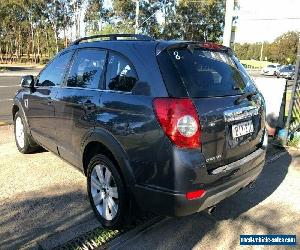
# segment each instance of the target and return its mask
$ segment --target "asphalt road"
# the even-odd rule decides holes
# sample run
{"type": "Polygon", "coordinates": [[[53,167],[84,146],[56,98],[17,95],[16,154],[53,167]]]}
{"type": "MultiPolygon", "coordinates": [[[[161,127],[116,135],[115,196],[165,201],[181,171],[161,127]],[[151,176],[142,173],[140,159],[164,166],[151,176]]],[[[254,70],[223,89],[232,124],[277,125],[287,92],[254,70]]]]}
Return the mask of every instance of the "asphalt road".
{"type": "Polygon", "coordinates": [[[12,100],[16,91],[21,87],[19,85],[20,81],[20,76],[0,76],[0,121],[6,121],[10,122],[12,121],[11,112],[12,100]]]}
{"type": "Polygon", "coordinates": [[[2,121],[3,122],[7,122],[11,123],[12,121],[11,111],[12,101],[16,91],[20,88],[20,80],[22,75],[37,75],[38,73],[41,69],[40,68],[28,67],[19,66],[13,67],[15,66],[8,66],[8,71],[2,72],[0,72],[0,125],[2,121]]]}

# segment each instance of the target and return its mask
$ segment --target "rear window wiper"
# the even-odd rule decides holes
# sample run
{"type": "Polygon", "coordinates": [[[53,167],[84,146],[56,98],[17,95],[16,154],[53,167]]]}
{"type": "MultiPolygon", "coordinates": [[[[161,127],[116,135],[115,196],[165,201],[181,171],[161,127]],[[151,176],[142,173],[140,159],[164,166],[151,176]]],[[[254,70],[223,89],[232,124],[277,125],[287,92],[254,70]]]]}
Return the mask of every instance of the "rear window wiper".
{"type": "Polygon", "coordinates": [[[242,94],[239,98],[235,100],[235,104],[239,104],[242,100],[246,99],[251,100],[253,96],[257,94],[257,92],[249,92],[242,94]]]}

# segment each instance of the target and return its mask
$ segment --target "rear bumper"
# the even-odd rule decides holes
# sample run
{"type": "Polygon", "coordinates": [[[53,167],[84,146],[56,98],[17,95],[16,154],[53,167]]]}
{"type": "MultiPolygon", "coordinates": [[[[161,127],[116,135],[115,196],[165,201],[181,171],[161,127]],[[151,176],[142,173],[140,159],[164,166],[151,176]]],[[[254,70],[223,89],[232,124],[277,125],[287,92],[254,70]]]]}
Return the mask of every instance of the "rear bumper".
{"type": "MultiPolygon", "coordinates": [[[[206,190],[206,194],[201,198],[191,200],[187,200],[184,193],[168,191],[153,187],[141,185],[136,185],[135,190],[135,197],[137,202],[142,209],[169,216],[183,216],[195,213],[196,212],[201,211],[218,203],[224,199],[232,195],[252,182],[255,181],[262,170],[265,162],[265,149],[258,149],[258,150],[246,157],[236,162],[229,168],[224,168],[221,172],[214,174],[214,181],[209,183],[201,183],[202,187],[206,190]]],[[[207,180],[206,176],[203,180],[207,180]]]]}

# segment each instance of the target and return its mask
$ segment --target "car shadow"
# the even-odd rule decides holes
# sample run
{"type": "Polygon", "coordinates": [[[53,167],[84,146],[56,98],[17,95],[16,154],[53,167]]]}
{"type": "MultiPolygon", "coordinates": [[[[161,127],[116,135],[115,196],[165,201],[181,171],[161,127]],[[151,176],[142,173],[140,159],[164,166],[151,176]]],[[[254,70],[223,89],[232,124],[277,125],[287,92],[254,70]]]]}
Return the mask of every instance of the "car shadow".
{"type": "MultiPolygon", "coordinates": [[[[276,223],[281,217],[281,210],[276,209],[269,205],[262,205],[260,204],[270,196],[280,185],[286,177],[292,158],[288,153],[284,156],[284,160],[280,166],[277,164],[267,164],[258,178],[254,188],[245,188],[232,196],[219,203],[216,210],[211,217],[205,212],[203,212],[184,217],[176,218],[168,218],[160,223],[151,230],[141,236],[133,242],[127,243],[124,248],[135,249],[151,249],[154,247],[157,249],[213,249],[217,248],[221,249],[221,244],[228,239],[228,249],[235,249],[239,244],[239,235],[245,233],[245,227],[249,227],[252,233],[257,233],[254,228],[258,228],[270,234],[281,232],[289,233],[293,231],[295,225],[294,220],[290,215],[281,223],[276,223]],[[253,215],[249,210],[259,205],[259,213],[253,215]],[[200,242],[206,245],[196,245],[200,242]],[[221,224],[224,231],[220,231],[221,224]]],[[[283,210],[289,214],[290,207],[284,207],[283,210]]]]}
{"type": "Polygon", "coordinates": [[[88,199],[85,190],[77,189],[70,191],[70,187],[60,186],[54,186],[44,191],[32,192],[18,195],[14,197],[15,202],[7,201],[0,201],[0,249],[8,249],[31,248],[35,241],[41,242],[51,235],[55,234],[59,235],[59,232],[65,231],[88,221],[92,221],[97,223],[96,219],[90,207],[88,199]]]}
{"type": "Polygon", "coordinates": [[[289,166],[292,160],[292,158],[287,152],[284,148],[277,152],[285,152],[287,153],[286,160],[282,166],[277,167],[273,164],[266,164],[262,172],[255,182],[255,188],[246,188],[237,193],[233,196],[225,200],[219,204],[215,217],[219,220],[227,219],[231,218],[235,218],[242,214],[263,201],[267,198],[277,189],[284,179],[288,171],[289,166]]]}

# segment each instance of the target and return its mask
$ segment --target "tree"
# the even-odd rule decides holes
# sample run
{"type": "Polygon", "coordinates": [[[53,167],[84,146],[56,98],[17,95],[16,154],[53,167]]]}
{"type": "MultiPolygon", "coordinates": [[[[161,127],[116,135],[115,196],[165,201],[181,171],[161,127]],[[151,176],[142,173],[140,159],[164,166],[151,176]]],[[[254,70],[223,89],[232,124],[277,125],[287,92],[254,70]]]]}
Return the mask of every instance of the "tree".
{"type": "Polygon", "coordinates": [[[274,50],[277,55],[277,61],[280,63],[285,64],[290,63],[294,64],[296,62],[297,48],[300,33],[291,31],[287,32],[275,39],[274,43],[275,47],[274,50]]]}
{"type": "MultiPolygon", "coordinates": [[[[266,57],[268,61],[274,62],[282,64],[295,64],[296,60],[297,50],[300,32],[293,31],[289,31],[276,38],[273,43],[264,42],[264,47],[262,52],[263,57],[262,55],[263,61],[266,57]]],[[[260,43],[251,43],[253,44],[246,43],[242,44],[236,43],[234,47],[235,47],[235,51],[237,55],[240,59],[253,59],[258,60],[260,59],[260,55],[262,44],[260,43]]]]}
{"type": "Polygon", "coordinates": [[[166,36],[168,38],[173,38],[188,40],[213,41],[220,41],[223,32],[225,9],[225,2],[221,0],[210,0],[196,1],[180,0],[177,5],[173,3],[175,2],[169,1],[174,7],[170,9],[172,19],[168,18],[162,36],[166,36]],[[175,6],[175,12],[173,11],[175,6]]]}
{"type": "Polygon", "coordinates": [[[98,32],[101,32],[103,27],[103,23],[108,22],[109,18],[109,10],[105,8],[104,7],[104,0],[88,0],[88,3],[84,18],[84,22],[86,23],[86,33],[90,34],[94,34],[98,32]]]}

